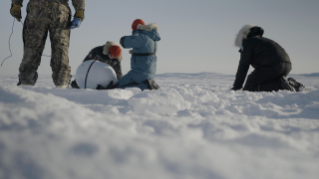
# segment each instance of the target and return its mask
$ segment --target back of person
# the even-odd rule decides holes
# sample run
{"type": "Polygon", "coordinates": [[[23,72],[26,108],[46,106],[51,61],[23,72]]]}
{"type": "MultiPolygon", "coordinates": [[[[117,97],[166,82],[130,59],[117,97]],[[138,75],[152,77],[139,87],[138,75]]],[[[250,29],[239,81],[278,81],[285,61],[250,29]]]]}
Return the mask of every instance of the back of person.
{"type": "Polygon", "coordinates": [[[283,62],[291,63],[290,59],[287,53],[286,52],[279,44],[272,40],[262,37],[259,36],[255,37],[249,38],[244,41],[243,45],[247,50],[247,48],[251,48],[250,54],[251,52],[252,54],[251,65],[255,68],[272,65],[273,64],[275,65],[280,63],[283,62]]]}
{"type": "Polygon", "coordinates": [[[115,71],[117,75],[117,77],[119,80],[122,76],[121,62],[123,58],[121,54],[119,57],[112,59],[109,58],[108,54],[105,55],[103,52],[103,50],[105,46],[99,46],[94,48],[93,48],[85,58],[83,61],[83,62],[91,60],[94,60],[105,63],[111,66],[115,71]]]}
{"type": "MultiPolygon", "coordinates": [[[[133,36],[138,36],[138,40],[141,44],[139,47],[139,45],[134,47],[132,52],[133,52],[131,59],[131,65],[132,73],[134,74],[133,77],[135,82],[139,83],[147,79],[152,80],[153,80],[156,73],[157,61],[157,57],[155,54],[146,56],[138,54],[151,54],[155,52],[156,52],[157,45],[155,40],[158,40],[155,38],[152,39],[150,34],[155,33],[153,32],[136,30],[133,34],[133,36]]],[[[126,45],[130,45],[128,41],[125,41],[124,44],[126,45]]]]}
{"type": "Polygon", "coordinates": [[[156,54],[157,46],[157,42],[161,40],[160,36],[158,32],[158,28],[156,24],[145,25],[144,21],[140,19],[136,19],[131,26],[133,31],[131,36],[125,36],[121,38],[120,43],[123,48],[133,48],[130,52],[132,54],[131,61],[131,69],[123,78],[119,80],[118,84],[118,88],[134,87],[138,87],[142,90],[147,89],[159,89],[159,86],[155,83],[154,78],[156,73],[157,63],[157,58],[156,54]]]}
{"type": "Polygon", "coordinates": [[[289,90],[294,91],[293,87],[289,83],[286,77],[292,69],[290,59],[286,52],[279,44],[272,40],[263,37],[264,30],[261,27],[249,25],[245,25],[239,32],[235,41],[235,45],[240,48],[240,59],[235,79],[232,90],[241,90],[247,74],[250,65],[254,67],[254,69],[248,76],[243,90],[252,91],[277,91],[281,89],[289,90]]]}
{"type": "MultiPolygon", "coordinates": [[[[50,36],[52,56],[51,57],[50,65],[52,69],[52,78],[54,83],[57,88],[67,88],[69,87],[71,67],[69,65],[69,58],[68,54],[70,38],[70,32],[71,10],[68,4],[68,0],[30,0],[26,8],[27,13],[23,27],[23,32],[24,54],[19,70],[19,81],[17,85],[29,85],[34,86],[38,77],[37,69],[40,66],[42,54],[48,34],[50,36]]],[[[84,20],[85,0],[71,0],[76,12],[74,15],[74,19],[79,19],[76,21],[81,22],[84,20]]],[[[11,15],[21,22],[22,15],[21,12],[21,8],[23,5],[23,0],[12,0],[12,5],[10,11],[11,15]]]]}
{"type": "MultiPolygon", "coordinates": [[[[83,61],[84,62],[92,60],[98,61],[109,65],[112,67],[116,74],[118,80],[122,78],[122,75],[121,62],[123,58],[122,55],[122,51],[118,44],[114,42],[108,41],[107,42],[104,46],[100,46],[93,48],[85,58],[83,61]]],[[[79,87],[76,82],[76,78],[73,82],[72,80],[71,87],[74,88],[79,88],[79,87]]],[[[105,78],[103,77],[95,77],[98,78],[105,78]]],[[[82,72],[85,73],[87,72],[82,72]]]]}

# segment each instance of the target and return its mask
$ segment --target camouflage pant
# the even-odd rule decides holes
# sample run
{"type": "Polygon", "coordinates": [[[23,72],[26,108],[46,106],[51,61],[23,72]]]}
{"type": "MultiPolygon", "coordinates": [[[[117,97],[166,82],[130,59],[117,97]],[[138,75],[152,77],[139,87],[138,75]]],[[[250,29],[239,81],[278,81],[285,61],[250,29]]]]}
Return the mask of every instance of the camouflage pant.
{"type": "Polygon", "coordinates": [[[41,59],[48,33],[50,31],[50,36],[52,52],[50,65],[53,73],[52,75],[53,81],[56,86],[64,86],[69,84],[70,80],[70,75],[71,69],[69,65],[69,59],[68,54],[70,35],[70,8],[66,5],[59,3],[49,3],[43,0],[31,0],[27,7],[27,16],[25,21],[23,30],[24,52],[23,58],[19,70],[20,72],[19,79],[22,84],[29,85],[34,85],[36,82],[38,74],[37,73],[38,66],[40,65],[41,59]]]}

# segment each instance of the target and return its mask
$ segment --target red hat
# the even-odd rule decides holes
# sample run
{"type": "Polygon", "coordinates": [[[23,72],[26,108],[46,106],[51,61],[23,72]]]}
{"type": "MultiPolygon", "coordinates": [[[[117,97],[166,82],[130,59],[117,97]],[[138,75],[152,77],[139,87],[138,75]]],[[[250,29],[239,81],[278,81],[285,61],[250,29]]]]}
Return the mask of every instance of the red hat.
{"type": "Polygon", "coordinates": [[[122,50],[119,46],[115,45],[113,46],[111,46],[109,50],[109,51],[114,58],[116,58],[120,56],[122,51],[122,50]]]}
{"type": "Polygon", "coordinates": [[[137,19],[133,22],[132,27],[133,31],[136,30],[138,25],[141,24],[141,25],[145,25],[145,22],[144,21],[140,19],[137,19]]]}

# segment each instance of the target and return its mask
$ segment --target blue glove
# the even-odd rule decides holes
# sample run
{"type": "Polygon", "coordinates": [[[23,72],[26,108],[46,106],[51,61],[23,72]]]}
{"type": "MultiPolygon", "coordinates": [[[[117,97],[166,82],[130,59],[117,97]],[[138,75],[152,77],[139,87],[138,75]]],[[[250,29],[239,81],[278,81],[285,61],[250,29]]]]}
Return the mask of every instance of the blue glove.
{"type": "Polygon", "coordinates": [[[70,27],[71,29],[78,28],[79,28],[81,23],[81,19],[79,18],[75,18],[74,20],[70,22],[70,27]]]}

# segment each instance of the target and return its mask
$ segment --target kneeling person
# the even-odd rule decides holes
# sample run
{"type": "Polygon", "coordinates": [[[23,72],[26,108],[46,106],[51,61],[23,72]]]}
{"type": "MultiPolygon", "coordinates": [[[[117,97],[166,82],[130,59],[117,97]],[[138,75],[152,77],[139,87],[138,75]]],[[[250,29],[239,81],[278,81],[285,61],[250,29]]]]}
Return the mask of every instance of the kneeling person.
{"type": "Polygon", "coordinates": [[[261,27],[249,25],[245,25],[239,32],[236,39],[235,44],[236,46],[242,48],[238,51],[242,54],[241,55],[236,75],[236,78],[232,90],[241,90],[244,82],[250,65],[254,67],[254,71],[249,75],[244,86],[243,90],[252,91],[277,91],[282,89],[286,90],[295,91],[295,90],[289,83],[286,77],[292,69],[291,64],[290,58],[286,52],[279,44],[274,41],[267,38],[262,37],[264,32],[264,31],[261,27]]]}
{"type": "Polygon", "coordinates": [[[133,31],[131,36],[125,36],[120,39],[120,43],[123,48],[134,48],[129,52],[132,54],[131,61],[131,70],[118,81],[118,83],[107,85],[106,89],[120,88],[137,87],[142,90],[147,89],[151,90],[155,89],[159,89],[159,86],[155,83],[154,78],[156,73],[157,59],[156,52],[157,46],[157,42],[161,40],[160,36],[158,32],[158,28],[156,24],[145,25],[144,21],[140,19],[136,19],[131,26],[133,31]]]}
{"type": "MultiPolygon", "coordinates": [[[[99,46],[92,49],[83,61],[84,62],[91,60],[94,60],[100,62],[105,63],[111,66],[114,70],[116,74],[118,80],[122,78],[121,62],[123,58],[122,55],[122,50],[120,46],[117,43],[109,41],[103,46],[99,46]]],[[[79,88],[78,84],[76,82],[76,78],[71,84],[72,88],[79,88]]]]}

